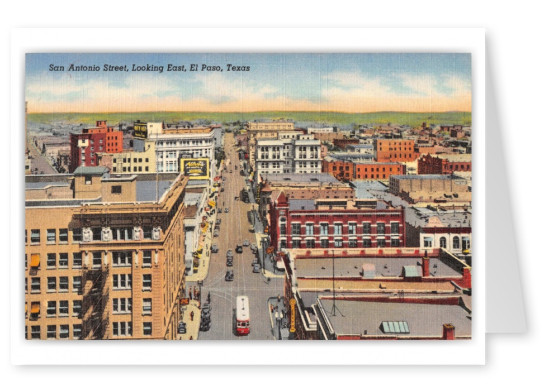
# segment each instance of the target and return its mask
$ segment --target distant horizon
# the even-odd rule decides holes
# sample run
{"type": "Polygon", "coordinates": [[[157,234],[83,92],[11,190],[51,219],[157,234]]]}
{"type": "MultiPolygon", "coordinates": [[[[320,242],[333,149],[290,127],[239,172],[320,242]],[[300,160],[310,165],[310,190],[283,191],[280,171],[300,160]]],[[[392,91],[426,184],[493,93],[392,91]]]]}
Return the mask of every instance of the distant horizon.
{"type": "Polygon", "coordinates": [[[287,113],[331,113],[357,115],[368,114],[391,113],[420,114],[434,114],[457,113],[472,113],[471,111],[459,110],[435,111],[412,111],[390,110],[359,112],[351,112],[331,110],[313,111],[315,110],[266,110],[244,111],[225,111],[207,110],[203,111],[199,110],[161,110],[151,111],[143,110],[141,111],[95,111],[55,112],[43,111],[45,112],[33,112],[27,111],[27,114],[107,114],[116,114],[157,113],[200,113],[237,114],[244,113],[248,114],[261,113],[274,113],[278,112],[287,113]]]}

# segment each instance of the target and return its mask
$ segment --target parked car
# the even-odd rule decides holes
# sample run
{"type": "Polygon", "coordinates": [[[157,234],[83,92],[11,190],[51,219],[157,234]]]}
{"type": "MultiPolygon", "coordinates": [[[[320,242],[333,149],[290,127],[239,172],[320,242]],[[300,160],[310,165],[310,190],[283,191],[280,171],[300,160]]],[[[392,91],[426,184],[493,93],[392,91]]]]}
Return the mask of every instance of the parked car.
{"type": "MultiPolygon", "coordinates": [[[[216,225],[222,224],[221,223],[221,218],[218,218],[216,221],[216,225]]],[[[219,209],[219,213],[221,213],[221,209],[219,209]]]]}
{"type": "Polygon", "coordinates": [[[243,249],[241,245],[237,245],[235,250],[237,254],[238,253],[242,253],[243,251],[243,249]]]}
{"type": "Polygon", "coordinates": [[[243,246],[249,246],[250,244],[249,239],[248,241],[247,239],[243,241],[243,246]]]}
{"type": "Polygon", "coordinates": [[[222,209],[220,208],[218,208],[218,213],[222,213],[222,209]]]}
{"type": "Polygon", "coordinates": [[[258,263],[253,263],[253,273],[259,273],[261,268],[260,269],[260,264],[258,263]]]}
{"type": "Polygon", "coordinates": [[[232,267],[233,265],[233,257],[227,257],[226,262],[226,266],[228,267],[232,267]]]}
{"type": "Polygon", "coordinates": [[[220,190],[220,192],[224,192],[224,187],[221,187],[220,190]]]}
{"type": "Polygon", "coordinates": [[[215,229],[213,233],[214,238],[215,237],[218,237],[219,235],[219,231],[215,229]]]}
{"type": "Polygon", "coordinates": [[[225,213],[229,213],[229,208],[225,208],[225,213]]]}
{"type": "Polygon", "coordinates": [[[249,225],[249,232],[250,232],[254,233],[255,231],[254,226],[253,225],[249,225]]]}
{"type": "Polygon", "coordinates": [[[229,270],[228,270],[225,275],[225,281],[230,282],[234,280],[234,275],[233,271],[229,270]]]}
{"type": "Polygon", "coordinates": [[[214,253],[218,253],[219,251],[219,249],[217,245],[215,244],[214,243],[211,247],[211,252],[214,253]]]}
{"type": "Polygon", "coordinates": [[[252,250],[253,254],[256,254],[258,250],[257,246],[254,243],[250,245],[250,249],[252,250]]]}
{"type": "Polygon", "coordinates": [[[231,249],[229,249],[226,254],[227,257],[233,257],[233,253],[231,249]]]}
{"type": "Polygon", "coordinates": [[[202,318],[200,325],[200,331],[209,331],[211,326],[211,322],[210,318],[207,320],[203,320],[202,318]]]}
{"type": "Polygon", "coordinates": [[[183,334],[187,333],[187,327],[185,322],[181,321],[180,321],[178,325],[178,334],[183,334]]]}

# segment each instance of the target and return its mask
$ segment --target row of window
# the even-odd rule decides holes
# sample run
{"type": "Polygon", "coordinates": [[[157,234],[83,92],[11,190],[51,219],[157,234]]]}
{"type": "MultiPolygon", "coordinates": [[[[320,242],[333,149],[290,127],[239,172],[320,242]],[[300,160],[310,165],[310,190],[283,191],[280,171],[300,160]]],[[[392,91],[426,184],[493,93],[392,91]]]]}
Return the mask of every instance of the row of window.
{"type": "MultiPolygon", "coordinates": [[[[377,239],[375,242],[370,239],[364,238],[361,242],[356,239],[350,239],[345,243],[342,239],[336,238],[332,241],[326,239],[322,239],[318,242],[314,239],[307,239],[303,241],[296,239],[291,240],[291,249],[298,248],[331,248],[329,247],[342,248],[347,244],[347,248],[358,248],[359,243],[364,248],[369,248],[373,247],[373,243],[376,243],[376,247],[387,247],[387,239],[377,239]]],[[[400,247],[400,239],[396,238],[391,238],[390,240],[389,247],[400,247]]],[[[280,240],[280,249],[287,248],[287,240],[280,240]]]]}
{"type": "MultiPolygon", "coordinates": [[[[122,158],[122,163],[131,163],[132,158],[122,158]]],[[[133,158],[133,162],[136,163],[142,163],[142,158],[133,158]]],[[[113,158],[113,163],[115,163],[117,162],[117,158],[113,158]]],[[[149,158],[144,158],[146,163],[149,162],[149,158]]]]}
{"type": "MultiPolygon", "coordinates": [[[[470,249],[470,239],[467,237],[462,237],[460,240],[459,236],[454,236],[452,239],[452,249],[470,249]]],[[[433,246],[433,237],[423,237],[423,247],[432,248],[433,246]]],[[[439,248],[447,248],[447,237],[440,237],[439,242],[439,248]]]]}
{"type": "MultiPolygon", "coordinates": [[[[57,339],[55,338],[64,339],[68,339],[70,334],[70,325],[59,325],[59,335],[57,325],[47,325],[47,333],[46,337],[49,339],[57,339]]],[[[37,325],[33,325],[31,328],[31,339],[41,339],[41,326],[37,325]]],[[[82,335],[82,324],[75,324],[72,326],[73,330],[73,339],[80,339],[82,335]]],[[[26,325],[25,327],[25,333],[27,339],[28,337],[28,330],[26,325]]]]}
{"type": "MultiPolygon", "coordinates": [[[[149,166],[144,166],[146,167],[142,170],[143,167],[141,166],[134,166],[131,171],[130,167],[122,167],[122,172],[141,172],[146,171],[144,172],[149,172],[149,166]]],[[[117,167],[114,166],[113,168],[113,172],[118,172],[117,167]]]]}
{"type": "MultiPolygon", "coordinates": [[[[320,223],[317,227],[317,234],[322,235],[329,235],[329,223],[320,223]]],[[[302,225],[299,223],[291,223],[291,235],[302,235],[302,225]]],[[[315,227],[314,223],[306,223],[305,226],[304,235],[311,236],[315,234],[315,227]]],[[[349,235],[354,235],[359,234],[356,223],[348,222],[348,229],[346,233],[349,235]]],[[[343,235],[343,223],[334,223],[332,235],[343,235]]],[[[390,222],[390,234],[400,234],[400,226],[399,222],[390,222]]],[[[385,222],[378,222],[376,225],[376,233],[379,235],[385,235],[385,222]]],[[[372,234],[372,224],[367,222],[362,224],[362,234],[372,234]]],[[[280,234],[284,235],[287,233],[286,218],[280,218],[280,234]]]]}
{"type": "MultiPolygon", "coordinates": [[[[46,268],[49,269],[69,269],[69,253],[47,253],[46,268]]],[[[111,253],[112,263],[112,267],[125,267],[132,266],[133,251],[114,251],[111,253]]],[[[72,253],[72,269],[82,269],[83,256],[82,252],[72,253]]],[[[142,250],[142,267],[151,267],[152,259],[152,250],[142,250]]],[[[92,268],[101,268],[102,260],[102,251],[92,252],[92,268]]],[[[40,269],[41,264],[40,259],[40,254],[31,254],[31,267],[38,269],[40,269]]],[[[27,254],[25,254],[25,268],[28,268],[27,254]]]]}
{"type": "MultiPolygon", "coordinates": [[[[63,276],[57,277],[53,276],[51,277],[47,277],[47,293],[62,293],[69,292],[69,276],[63,276]]],[[[72,276],[72,292],[78,292],[80,295],[82,291],[82,276],[72,276]]],[[[41,293],[41,277],[31,277],[31,293],[41,293]]],[[[28,280],[29,279],[25,278],[25,290],[27,293],[28,287],[28,280]]]]}
{"type": "MultiPolygon", "coordinates": [[[[58,230],[54,228],[46,229],[46,244],[68,244],[68,229],[62,228],[58,230]]],[[[135,240],[134,229],[133,227],[111,227],[112,240],[135,240]]],[[[31,229],[30,244],[37,245],[41,243],[41,229],[31,229]]],[[[83,232],[82,228],[74,228],[72,231],[72,243],[78,243],[83,241],[83,232]]],[[[144,226],[142,229],[142,234],[140,239],[152,239],[153,228],[150,226],[144,226]]],[[[92,228],[92,240],[102,241],[102,227],[92,228]]],[[[113,186],[111,190],[114,193],[120,194],[122,190],[120,186],[113,186]]],[[[28,243],[28,230],[25,230],[25,243],[28,243]]]]}

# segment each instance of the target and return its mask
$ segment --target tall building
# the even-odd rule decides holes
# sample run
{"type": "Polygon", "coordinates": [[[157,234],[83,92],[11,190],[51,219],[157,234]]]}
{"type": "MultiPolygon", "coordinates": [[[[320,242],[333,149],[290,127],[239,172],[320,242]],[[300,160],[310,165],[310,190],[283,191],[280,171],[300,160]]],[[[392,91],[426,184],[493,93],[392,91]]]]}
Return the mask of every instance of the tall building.
{"type": "Polygon", "coordinates": [[[105,167],[78,167],[72,175],[27,177],[25,219],[25,263],[26,339],[172,339],[176,337],[179,318],[179,293],[184,285],[184,246],[185,190],[188,177],[163,174],[156,180],[155,175],[131,175],[110,177],[105,167]]]}
{"type": "Polygon", "coordinates": [[[93,166],[98,166],[100,161],[98,154],[103,152],[110,153],[115,153],[122,152],[123,148],[123,131],[115,131],[113,127],[109,127],[105,120],[96,121],[96,128],[83,129],[80,134],[70,134],[70,164],[69,171],[73,172],[77,167],[82,166],[88,167],[93,166]]]}
{"type": "Polygon", "coordinates": [[[418,157],[418,153],[415,152],[415,140],[399,139],[375,139],[374,141],[376,158],[377,162],[408,162],[415,161],[418,157]]]}
{"type": "Polygon", "coordinates": [[[258,122],[255,121],[246,123],[246,129],[251,132],[264,131],[290,131],[294,130],[294,123],[289,121],[260,121],[258,122]]]}
{"type": "Polygon", "coordinates": [[[303,173],[321,173],[321,143],[311,135],[290,135],[285,132],[278,134],[278,138],[266,139],[258,139],[256,145],[256,171],[260,176],[268,174],[303,173]]]}

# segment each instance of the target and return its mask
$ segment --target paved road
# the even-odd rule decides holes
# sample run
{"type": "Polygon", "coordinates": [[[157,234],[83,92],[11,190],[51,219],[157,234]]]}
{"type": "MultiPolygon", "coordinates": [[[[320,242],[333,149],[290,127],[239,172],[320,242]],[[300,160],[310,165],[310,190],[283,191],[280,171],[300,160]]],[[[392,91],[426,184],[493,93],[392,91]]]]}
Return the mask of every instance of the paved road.
{"type": "Polygon", "coordinates": [[[272,278],[269,283],[261,273],[253,273],[251,264],[256,257],[248,247],[243,247],[243,254],[236,254],[235,246],[247,238],[251,243],[255,243],[255,235],[248,230],[250,224],[247,217],[247,211],[251,210],[251,204],[233,200],[245,185],[245,178],[239,174],[239,160],[234,146],[235,142],[232,134],[226,134],[225,141],[226,156],[229,157],[229,166],[233,172],[225,171],[223,175],[226,179],[224,183],[224,192],[221,192],[218,201],[218,206],[222,208],[229,207],[229,213],[222,213],[217,216],[222,219],[220,232],[220,236],[213,241],[221,250],[211,256],[208,277],[203,281],[202,293],[202,301],[206,301],[207,291],[211,294],[212,313],[211,318],[211,329],[206,332],[200,332],[199,339],[204,340],[237,339],[262,340],[274,340],[272,331],[268,307],[268,298],[283,294],[283,278],[272,278]],[[249,297],[251,320],[251,333],[247,336],[235,336],[234,318],[235,299],[239,295],[245,295],[249,297]],[[226,252],[229,248],[233,251],[234,257],[233,268],[226,267],[226,252]],[[234,281],[228,282],[224,281],[225,272],[230,269],[234,270],[234,281]]]}
{"type": "Polygon", "coordinates": [[[47,158],[43,156],[35,145],[32,138],[29,138],[28,147],[30,151],[31,159],[31,172],[34,174],[56,174],[57,172],[47,160],[47,158]]]}

